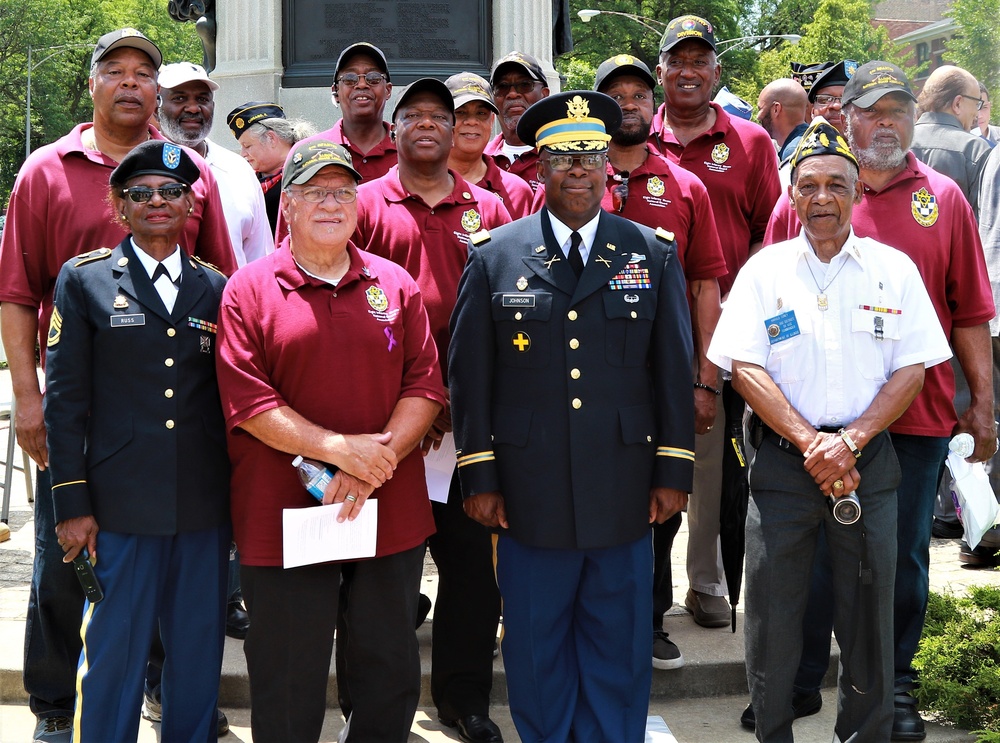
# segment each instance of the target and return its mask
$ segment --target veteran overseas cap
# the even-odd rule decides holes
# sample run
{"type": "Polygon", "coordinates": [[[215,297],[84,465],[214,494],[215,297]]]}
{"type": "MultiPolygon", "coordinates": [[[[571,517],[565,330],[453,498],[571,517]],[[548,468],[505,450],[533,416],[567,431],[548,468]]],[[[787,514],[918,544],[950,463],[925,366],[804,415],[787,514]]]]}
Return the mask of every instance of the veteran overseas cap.
{"type": "Polygon", "coordinates": [[[858,68],[858,63],[852,60],[844,60],[830,67],[816,77],[808,91],[808,99],[810,103],[815,103],[815,98],[823,88],[834,86],[846,86],[858,68]]]}
{"type": "Polygon", "coordinates": [[[286,119],[283,109],[275,103],[262,101],[251,101],[238,106],[229,113],[226,120],[228,125],[237,139],[252,125],[262,120],[272,118],[286,119]]]}
{"type": "Polygon", "coordinates": [[[791,78],[797,82],[808,92],[814,84],[815,80],[827,70],[835,64],[833,62],[813,63],[790,62],[790,66],[792,74],[791,78]]]}
{"type": "Polygon", "coordinates": [[[482,76],[469,72],[462,72],[451,76],[444,83],[452,93],[454,100],[455,110],[472,101],[480,101],[498,115],[499,111],[493,101],[492,89],[490,85],[482,76]]]}
{"type": "Polygon", "coordinates": [[[159,175],[172,178],[179,182],[189,186],[200,178],[200,170],[183,148],[175,144],[160,140],[147,140],[134,148],[125,156],[111,174],[109,181],[111,185],[117,188],[123,188],[128,180],[134,177],[144,175],[159,175]]]}
{"type": "Polygon", "coordinates": [[[350,153],[341,145],[322,139],[307,139],[299,142],[291,149],[284,165],[281,187],[285,189],[293,184],[300,185],[305,184],[321,170],[328,166],[337,166],[346,170],[359,183],[363,177],[354,169],[350,153]]]}
{"type": "Polygon", "coordinates": [[[712,24],[703,18],[693,15],[686,15],[675,18],[669,22],[660,42],[660,54],[669,51],[678,44],[689,39],[693,39],[701,41],[708,45],[712,50],[716,52],[716,43],[712,24]]]}
{"type": "Polygon", "coordinates": [[[884,96],[891,93],[901,93],[916,103],[916,99],[905,74],[897,65],[884,61],[871,61],[859,67],[845,87],[842,97],[843,105],[852,104],[862,108],[867,108],[873,105],[884,96]]]}
{"type": "Polygon", "coordinates": [[[617,102],[603,93],[577,90],[558,93],[542,99],[528,108],[521,117],[517,126],[517,134],[525,144],[535,146],[539,151],[544,148],[552,152],[571,153],[602,152],[606,150],[612,134],[618,130],[622,121],[622,111],[617,102]]]}
{"type": "Polygon", "coordinates": [[[599,91],[618,77],[624,75],[632,75],[640,78],[652,89],[656,88],[657,82],[647,66],[643,61],[628,54],[620,54],[606,60],[599,66],[595,77],[594,90],[599,91]]]}
{"type": "Polygon", "coordinates": [[[834,126],[821,116],[817,116],[811,123],[801,139],[790,160],[791,167],[793,171],[806,159],[813,156],[832,155],[843,157],[848,160],[859,170],[859,165],[857,159],[851,151],[846,140],[834,126]]]}
{"type": "Polygon", "coordinates": [[[126,27],[108,33],[101,36],[96,45],[92,56],[91,67],[112,50],[123,47],[132,47],[144,52],[150,57],[154,67],[159,68],[162,64],[162,55],[157,45],[139,31],[133,28],[126,27]]]}

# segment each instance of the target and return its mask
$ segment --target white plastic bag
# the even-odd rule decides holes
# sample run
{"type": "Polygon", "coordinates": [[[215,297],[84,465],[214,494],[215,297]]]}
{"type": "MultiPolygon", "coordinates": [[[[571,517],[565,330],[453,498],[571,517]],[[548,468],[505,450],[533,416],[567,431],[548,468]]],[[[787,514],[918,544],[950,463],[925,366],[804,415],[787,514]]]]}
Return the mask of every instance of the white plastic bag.
{"type": "Polygon", "coordinates": [[[1000,506],[997,502],[984,467],[982,463],[970,463],[954,452],[948,452],[947,464],[954,480],[959,512],[964,528],[965,539],[972,550],[977,546],[986,532],[994,525],[1000,512],[1000,506]]]}

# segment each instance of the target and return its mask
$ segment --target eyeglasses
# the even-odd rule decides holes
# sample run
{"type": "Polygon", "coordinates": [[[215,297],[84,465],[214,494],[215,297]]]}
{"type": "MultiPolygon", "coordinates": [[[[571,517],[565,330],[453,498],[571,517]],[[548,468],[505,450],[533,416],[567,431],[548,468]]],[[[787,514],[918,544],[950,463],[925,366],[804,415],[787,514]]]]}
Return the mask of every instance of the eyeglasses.
{"type": "Polygon", "coordinates": [[[363,78],[368,86],[375,87],[388,79],[386,75],[382,73],[371,71],[362,76],[355,73],[345,73],[335,80],[335,84],[343,83],[346,87],[355,87],[360,81],[363,78]]]}
{"type": "Polygon", "coordinates": [[[502,98],[507,96],[512,89],[521,95],[525,95],[533,90],[536,86],[542,84],[535,81],[518,81],[513,83],[507,82],[496,83],[493,87],[494,98],[502,98]]]}
{"type": "Polygon", "coordinates": [[[319,203],[324,202],[328,195],[333,195],[335,201],[340,204],[349,204],[355,202],[357,197],[357,190],[352,188],[346,188],[328,189],[320,187],[309,187],[298,190],[294,190],[289,188],[285,191],[295,197],[300,197],[307,202],[312,203],[319,203]]]}
{"type": "Polygon", "coordinates": [[[625,206],[628,198],[629,192],[628,181],[629,183],[629,171],[617,173],[613,176],[614,180],[619,182],[611,188],[613,209],[618,213],[623,212],[625,206]]]}
{"type": "Polygon", "coordinates": [[[137,186],[123,189],[122,194],[127,196],[133,203],[144,203],[150,201],[154,194],[159,194],[164,201],[172,201],[176,200],[189,190],[189,186],[179,183],[168,184],[158,188],[151,188],[143,186],[137,186]]]}
{"type": "Polygon", "coordinates": [[[578,161],[583,169],[591,171],[603,168],[606,162],[606,158],[604,153],[596,154],[571,155],[565,154],[552,154],[545,161],[552,170],[558,172],[570,170],[573,166],[574,162],[578,161]]]}
{"type": "Polygon", "coordinates": [[[819,94],[815,96],[815,104],[819,106],[829,106],[835,104],[842,104],[842,98],[843,97],[823,94],[819,94]]]}
{"type": "Polygon", "coordinates": [[[986,102],[982,99],[977,97],[970,96],[965,94],[960,94],[960,96],[967,99],[972,100],[977,102],[977,110],[981,110],[984,106],[986,102]]]}

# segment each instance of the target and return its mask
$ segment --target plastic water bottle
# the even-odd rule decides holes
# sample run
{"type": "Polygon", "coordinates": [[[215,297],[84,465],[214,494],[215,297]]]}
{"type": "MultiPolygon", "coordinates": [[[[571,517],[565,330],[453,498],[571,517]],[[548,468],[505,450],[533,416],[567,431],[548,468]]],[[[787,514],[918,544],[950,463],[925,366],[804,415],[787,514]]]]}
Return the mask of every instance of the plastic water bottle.
{"type": "Polygon", "coordinates": [[[970,433],[960,433],[951,439],[949,443],[949,450],[964,459],[972,455],[975,448],[975,439],[970,433]]]}
{"type": "Polygon", "coordinates": [[[297,470],[300,481],[305,489],[318,501],[322,502],[326,488],[333,478],[333,473],[323,464],[314,460],[305,459],[300,455],[293,459],[292,464],[297,470]]]}

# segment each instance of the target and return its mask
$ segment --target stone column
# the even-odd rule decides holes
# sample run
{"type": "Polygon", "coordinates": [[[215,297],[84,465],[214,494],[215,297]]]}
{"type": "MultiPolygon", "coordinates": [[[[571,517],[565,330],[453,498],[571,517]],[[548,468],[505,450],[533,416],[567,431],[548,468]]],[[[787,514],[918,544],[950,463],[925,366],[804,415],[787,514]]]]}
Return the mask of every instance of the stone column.
{"type": "MultiPolygon", "coordinates": [[[[218,28],[217,45],[217,67],[211,75],[221,86],[216,95],[216,111],[212,140],[233,150],[236,146],[224,118],[236,106],[251,100],[267,100],[279,103],[290,118],[303,118],[313,123],[319,131],[329,128],[339,117],[339,110],[332,105],[329,86],[310,88],[282,88],[282,0],[228,0],[216,4],[218,28]]],[[[559,80],[552,63],[552,3],[539,0],[493,0],[493,57],[497,59],[514,50],[526,52],[538,58],[549,79],[549,86],[555,93],[559,88],[559,80]]],[[[406,86],[398,85],[386,107],[386,117],[390,114],[396,98],[406,86]]],[[[334,59],[329,73],[332,81],[334,59]]]]}

